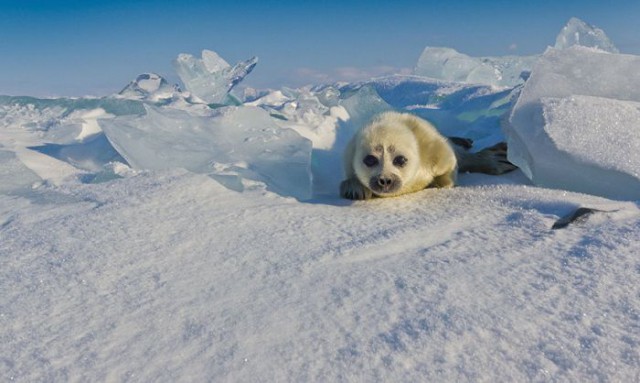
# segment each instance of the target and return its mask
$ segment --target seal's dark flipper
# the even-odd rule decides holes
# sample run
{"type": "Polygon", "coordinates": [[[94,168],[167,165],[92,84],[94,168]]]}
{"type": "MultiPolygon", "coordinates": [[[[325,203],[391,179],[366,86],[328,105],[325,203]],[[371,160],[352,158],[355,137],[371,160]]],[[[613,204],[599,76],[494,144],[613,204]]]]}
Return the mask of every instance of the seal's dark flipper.
{"type": "Polygon", "coordinates": [[[478,154],[484,153],[485,156],[492,158],[493,162],[493,167],[488,174],[492,174],[497,175],[506,173],[517,169],[517,166],[508,161],[507,156],[507,146],[506,142],[501,142],[493,146],[481,150],[478,154]]]}
{"type": "Polygon", "coordinates": [[[517,166],[508,161],[507,156],[507,145],[504,141],[493,146],[484,149],[475,153],[470,152],[460,145],[453,146],[458,162],[458,166],[459,172],[466,172],[483,173],[493,175],[500,175],[517,169],[517,166]]]}
{"type": "Polygon", "coordinates": [[[373,198],[373,194],[369,189],[364,187],[356,177],[352,177],[343,181],[340,186],[340,194],[342,198],[353,200],[365,200],[373,198]]]}
{"type": "Polygon", "coordinates": [[[471,149],[473,145],[473,140],[469,139],[470,138],[454,137],[448,137],[449,141],[453,144],[461,147],[467,150],[471,149]]]}

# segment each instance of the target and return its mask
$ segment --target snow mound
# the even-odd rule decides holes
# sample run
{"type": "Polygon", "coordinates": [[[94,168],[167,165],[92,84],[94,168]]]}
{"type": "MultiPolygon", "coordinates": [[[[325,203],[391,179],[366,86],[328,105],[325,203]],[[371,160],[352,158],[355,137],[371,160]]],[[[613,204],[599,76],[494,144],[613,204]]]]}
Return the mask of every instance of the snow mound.
{"type": "Polygon", "coordinates": [[[281,194],[308,200],[311,196],[311,176],[310,171],[311,143],[292,130],[279,127],[266,111],[252,106],[220,108],[209,116],[197,116],[182,110],[166,108],[159,108],[147,105],[145,116],[126,116],[99,122],[110,142],[134,169],[158,169],[183,168],[198,173],[210,174],[214,178],[234,190],[244,190],[243,179],[265,182],[268,187],[281,194]]]}
{"type": "Polygon", "coordinates": [[[41,179],[35,172],[30,169],[20,160],[15,152],[0,149],[0,194],[16,193],[20,191],[28,191],[31,187],[40,183],[41,179]]]}
{"type": "Polygon", "coordinates": [[[8,97],[0,96],[0,147],[13,154],[5,158],[14,158],[22,164],[14,168],[19,179],[24,174],[29,181],[34,173],[44,182],[60,184],[68,177],[83,176],[88,172],[101,172],[106,164],[113,161],[124,161],[106,139],[98,123],[98,119],[107,119],[119,115],[142,113],[144,110],[140,102],[116,98],[52,99],[38,99],[30,97],[8,97]],[[24,171],[23,166],[29,171],[24,171]]]}
{"type": "Polygon", "coordinates": [[[638,138],[640,114],[638,110],[640,99],[640,56],[613,54],[582,47],[573,47],[565,50],[549,49],[536,65],[513,109],[508,122],[504,127],[509,146],[509,159],[518,166],[534,182],[539,185],[602,195],[612,198],[640,199],[640,142],[638,138]]]}
{"type": "Polygon", "coordinates": [[[215,52],[208,50],[203,50],[201,60],[189,54],[180,54],[174,62],[174,66],[177,73],[184,84],[187,90],[205,102],[211,104],[225,104],[232,88],[236,86],[239,82],[251,72],[257,63],[257,57],[241,62],[232,67],[215,52]]]}
{"type": "Polygon", "coordinates": [[[619,53],[619,51],[607,36],[603,30],[588,24],[580,19],[572,17],[558,35],[554,47],[557,49],[565,49],[575,45],[594,48],[613,53],[619,53]]]}

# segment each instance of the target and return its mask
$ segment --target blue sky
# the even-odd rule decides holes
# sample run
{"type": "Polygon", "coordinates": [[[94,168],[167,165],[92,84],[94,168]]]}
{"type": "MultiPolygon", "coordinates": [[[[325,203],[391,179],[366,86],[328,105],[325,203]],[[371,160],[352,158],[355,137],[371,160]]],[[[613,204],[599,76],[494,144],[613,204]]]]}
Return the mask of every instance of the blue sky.
{"type": "Polygon", "coordinates": [[[640,54],[640,1],[546,0],[529,1],[481,0],[449,1],[378,0],[254,1],[187,1],[114,0],[108,1],[0,0],[0,94],[46,96],[106,95],[118,91],[141,72],[156,72],[177,83],[171,62],[179,53],[199,54],[202,49],[213,49],[232,64],[255,55],[261,60],[255,70],[245,81],[246,85],[258,87],[300,86],[304,84],[338,80],[350,80],[386,72],[406,72],[412,69],[425,46],[448,46],[471,55],[527,55],[541,52],[555,41],[555,36],[570,17],[575,16],[603,29],[623,53],[640,54]]]}

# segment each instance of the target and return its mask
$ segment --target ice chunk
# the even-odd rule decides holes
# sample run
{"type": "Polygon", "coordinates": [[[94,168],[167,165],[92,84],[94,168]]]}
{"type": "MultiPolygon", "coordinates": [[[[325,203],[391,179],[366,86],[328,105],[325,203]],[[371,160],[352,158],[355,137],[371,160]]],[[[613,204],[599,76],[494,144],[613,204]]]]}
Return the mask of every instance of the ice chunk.
{"type": "Polygon", "coordinates": [[[416,75],[447,81],[475,84],[481,84],[511,87],[523,82],[537,56],[474,57],[468,56],[451,48],[439,47],[427,47],[421,55],[414,71],[416,75]]]}
{"type": "Polygon", "coordinates": [[[536,65],[504,127],[509,147],[509,159],[521,168],[534,183],[545,186],[592,193],[614,198],[640,198],[638,146],[638,128],[640,100],[640,56],[613,54],[582,47],[572,47],[565,50],[549,49],[536,65]]]}
{"type": "Polygon", "coordinates": [[[640,119],[640,103],[588,96],[573,96],[564,98],[544,98],[540,99],[541,117],[540,126],[533,126],[537,133],[527,145],[532,162],[528,164],[535,183],[544,186],[588,193],[618,199],[640,200],[640,128],[637,123],[640,119]]]}
{"type": "Polygon", "coordinates": [[[207,103],[212,104],[224,104],[227,100],[229,91],[251,72],[257,63],[257,57],[239,63],[232,67],[215,52],[207,50],[203,50],[201,60],[189,54],[180,54],[174,62],[174,66],[178,75],[184,84],[187,90],[207,103]]]}
{"type": "Polygon", "coordinates": [[[464,82],[471,82],[473,81],[485,83],[496,83],[499,79],[499,73],[493,68],[480,60],[458,52],[452,48],[440,47],[427,47],[424,50],[415,69],[415,74],[427,77],[449,81],[464,82]]]}
{"type": "Polygon", "coordinates": [[[577,18],[574,17],[569,20],[567,24],[561,31],[556,38],[555,47],[557,49],[564,49],[576,45],[595,48],[613,53],[618,53],[619,51],[609,39],[603,30],[590,25],[577,18]]]}
{"type": "MultiPolygon", "coordinates": [[[[470,57],[451,48],[439,47],[426,47],[423,52],[414,70],[416,75],[442,80],[474,84],[481,84],[512,87],[524,82],[539,56],[470,57]]],[[[555,49],[565,49],[575,45],[595,48],[617,54],[617,49],[602,30],[592,26],[576,18],[571,18],[556,37],[555,49]]]]}
{"type": "MultiPolygon", "coordinates": [[[[376,114],[395,109],[383,100],[372,85],[368,84],[361,87],[345,93],[340,101],[340,105],[345,108],[349,116],[348,121],[343,125],[348,126],[349,139],[354,134],[356,130],[370,121],[376,114]]],[[[346,129],[342,128],[343,132],[346,129]]]]}
{"type": "Polygon", "coordinates": [[[348,118],[346,110],[336,102],[335,106],[327,106],[320,99],[321,95],[324,100],[327,92],[315,93],[308,89],[299,89],[295,99],[289,99],[280,91],[270,93],[264,97],[255,101],[251,104],[259,105],[269,111],[272,116],[278,118],[277,124],[294,130],[304,137],[312,141],[314,148],[325,149],[330,149],[334,145],[336,129],[339,120],[344,120],[348,118]]]}
{"type": "Polygon", "coordinates": [[[15,192],[19,190],[29,189],[33,185],[40,182],[40,178],[20,161],[18,159],[15,153],[5,150],[0,150],[0,194],[15,192]]]}
{"type": "Polygon", "coordinates": [[[146,115],[138,117],[125,117],[100,121],[101,126],[112,144],[133,168],[148,169],[184,168],[193,172],[209,174],[234,189],[241,189],[243,185],[236,180],[240,178],[265,182],[268,187],[278,193],[302,199],[311,198],[311,182],[310,167],[311,143],[292,130],[278,127],[266,111],[256,107],[224,107],[211,116],[194,116],[186,111],[146,106],[146,115]]]}
{"type": "Polygon", "coordinates": [[[125,98],[143,100],[147,100],[159,103],[165,102],[172,99],[176,93],[180,93],[180,88],[176,85],[171,85],[160,75],[153,73],[145,73],[140,75],[117,94],[125,98]]]}

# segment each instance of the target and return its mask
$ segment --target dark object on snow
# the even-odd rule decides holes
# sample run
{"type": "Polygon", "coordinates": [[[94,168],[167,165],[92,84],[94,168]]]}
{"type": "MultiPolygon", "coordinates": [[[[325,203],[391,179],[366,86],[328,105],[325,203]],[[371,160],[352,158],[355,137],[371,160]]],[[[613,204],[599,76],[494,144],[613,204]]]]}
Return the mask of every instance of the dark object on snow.
{"type": "Polygon", "coordinates": [[[483,173],[493,175],[500,175],[517,169],[517,166],[508,161],[507,156],[507,146],[506,142],[502,142],[487,148],[481,150],[477,152],[469,152],[473,145],[473,140],[467,138],[453,137],[447,137],[452,144],[458,163],[458,171],[461,173],[469,172],[474,173],[483,173]]]}
{"type": "Polygon", "coordinates": [[[566,227],[570,224],[576,222],[585,222],[592,213],[597,212],[601,212],[601,210],[583,207],[579,207],[579,208],[572,212],[564,216],[559,219],[553,224],[552,229],[561,229],[566,227]]]}

